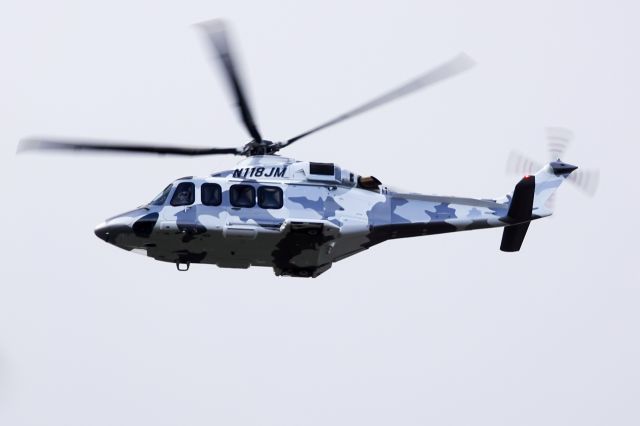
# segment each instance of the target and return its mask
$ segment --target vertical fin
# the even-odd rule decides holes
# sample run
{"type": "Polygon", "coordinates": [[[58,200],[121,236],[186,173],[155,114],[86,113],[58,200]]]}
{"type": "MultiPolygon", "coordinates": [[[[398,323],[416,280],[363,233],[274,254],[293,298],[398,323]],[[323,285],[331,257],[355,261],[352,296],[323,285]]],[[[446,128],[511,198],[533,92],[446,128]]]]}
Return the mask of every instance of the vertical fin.
{"type": "Polygon", "coordinates": [[[503,233],[500,250],[506,252],[512,252],[519,251],[527,232],[531,218],[535,192],[536,180],[535,176],[525,176],[516,186],[509,207],[507,215],[503,220],[514,225],[505,226],[503,233]]]}
{"type": "Polygon", "coordinates": [[[504,229],[501,243],[500,250],[504,252],[515,252],[519,251],[521,247],[530,223],[531,222],[526,222],[521,224],[508,226],[504,229]]]}
{"type": "Polygon", "coordinates": [[[536,186],[534,204],[534,208],[541,210],[546,210],[547,214],[541,213],[543,215],[547,215],[551,214],[551,209],[548,203],[551,197],[562,183],[577,167],[558,160],[546,165],[535,174],[536,182],[536,186]]]}

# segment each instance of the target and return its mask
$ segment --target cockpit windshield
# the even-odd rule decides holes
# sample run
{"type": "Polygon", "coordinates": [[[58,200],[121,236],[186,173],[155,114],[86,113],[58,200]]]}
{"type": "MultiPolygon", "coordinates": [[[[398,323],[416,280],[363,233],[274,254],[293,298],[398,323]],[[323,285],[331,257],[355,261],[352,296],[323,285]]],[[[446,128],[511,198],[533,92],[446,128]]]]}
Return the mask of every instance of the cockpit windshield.
{"type": "Polygon", "coordinates": [[[166,188],[149,203],[151,205],[157,205],[159,206],[164,205],[171,191],[173,185],[169,184],[166,188]]]}

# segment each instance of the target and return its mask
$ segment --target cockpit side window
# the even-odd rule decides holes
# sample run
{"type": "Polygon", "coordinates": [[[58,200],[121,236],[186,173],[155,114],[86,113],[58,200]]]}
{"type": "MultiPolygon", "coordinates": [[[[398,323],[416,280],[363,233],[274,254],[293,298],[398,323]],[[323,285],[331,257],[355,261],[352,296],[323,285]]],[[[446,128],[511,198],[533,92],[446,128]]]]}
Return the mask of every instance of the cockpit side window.
{"type": "Polygon", "coordinates": [[[279,209],[283,207],[283,192],[281,188],[273,186],[262,186],[258,188],[258,203],[260,207],[267,209],[279,209]]]}
{"type": "Polygon", "coordinates": [[[222,199],[222,194],[221,185],[214,183],[203,183],[201,186],[201,201],[203,205],[208,206],[220,206],[222,199]]]}
{"type": "Polygon", "coordinates": [[[193,182],[182,182],[177,185],[176,189],[170,203],[173,206],[184,206],[193,204],[195,200],[195,186],[193,182]]]}
{"type": "Polygon", "coordinates": [[[235,207],[254,207],[256,203],[256,196],[254,187],[250,185],[237,184],[231,186],[229,191],[231,204],[235,207]]]}
{"type": "Polygon", "coordinates": [[[152,205],[160,206],[164,204],[170,193],[173,185],[169,184],[161,193],[152,200],[149,204],[152,205]]]}

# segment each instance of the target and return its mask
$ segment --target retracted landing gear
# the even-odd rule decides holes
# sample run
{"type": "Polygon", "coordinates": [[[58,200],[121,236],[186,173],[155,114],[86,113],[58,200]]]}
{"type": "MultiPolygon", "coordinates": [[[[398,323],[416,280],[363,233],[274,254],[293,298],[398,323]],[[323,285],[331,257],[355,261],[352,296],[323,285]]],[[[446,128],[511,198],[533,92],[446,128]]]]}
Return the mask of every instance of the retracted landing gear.
{"type": "Polygon", "coordinates": [[[190,266],[190,263],[186,263],[176,262],[176,267],[178,271],[188,271],[190,266]]]}

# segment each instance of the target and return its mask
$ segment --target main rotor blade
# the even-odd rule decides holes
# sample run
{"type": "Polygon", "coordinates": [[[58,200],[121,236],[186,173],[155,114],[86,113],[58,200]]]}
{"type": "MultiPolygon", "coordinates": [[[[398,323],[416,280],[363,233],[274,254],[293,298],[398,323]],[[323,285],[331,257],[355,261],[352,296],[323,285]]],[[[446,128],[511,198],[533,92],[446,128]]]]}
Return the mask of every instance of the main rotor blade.
{"type": "Polygon", "coordinates": [[[212,20],[197,24],[204,32],[211,49],[210,52],[213,59],[221,65],[227,78],[227,82],[231,89],[237,105],[240,110],[241,118],[245,126],[252,138],[256,141],[262,141],[262,137],[256,126],[236,65],[228,40],[227,31],[224,22],[220,20],[212,20]]]}
{"type": "Polygon", "coordinates": [[[304,137],[338,123],[387,103],[425,87],[430,86],[448,78],[461,73],[473,67],[476,63],[468,55],[461,53],[449,61],[410,81],[399,87],[341,115],[318,126],[296,136],[282,143],[281,147],[285,147],[304,137]]]}
{"type": "Polygon", "coordinates": [[[75,140],[51,138],[28,138],[20,141],[18,148],[18,152],[37,150],[73,151],[113,152],[147,154],[163,154],[187,156],[194,156],[224,154],[241,154],[237,148],[212,148],[182,147],[155,145],[151,145],[136,143],[110,141],[90,139],[79,139],[75,140]]]}

